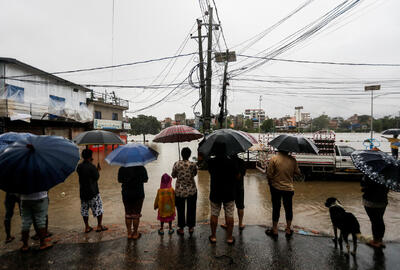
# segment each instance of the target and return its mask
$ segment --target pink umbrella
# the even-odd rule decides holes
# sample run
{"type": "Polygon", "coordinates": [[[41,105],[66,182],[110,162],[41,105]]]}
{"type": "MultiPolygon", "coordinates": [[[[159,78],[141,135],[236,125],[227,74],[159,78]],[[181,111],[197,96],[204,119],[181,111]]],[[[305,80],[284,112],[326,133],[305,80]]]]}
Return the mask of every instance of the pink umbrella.
{"type": "Polygon", "coordinates": [[[258,144],[259,143],[256,138],[252,135],[246,132],[240,130],[236,130],[245,137],[254,145],[254,144],[258,144]]]}
{"type": "Polygon", "coordinates": [[[179,155],[180,157],[180,149],[179,142],[187,142],[198,139],[203,137],[203,135],[197,130],[191,127],[184,125],[176,125],[164,129],[158,134],[154,137],[153,142],[168,143],[173,143],[177,142],[178,143],[178,147],[179,155]]]}

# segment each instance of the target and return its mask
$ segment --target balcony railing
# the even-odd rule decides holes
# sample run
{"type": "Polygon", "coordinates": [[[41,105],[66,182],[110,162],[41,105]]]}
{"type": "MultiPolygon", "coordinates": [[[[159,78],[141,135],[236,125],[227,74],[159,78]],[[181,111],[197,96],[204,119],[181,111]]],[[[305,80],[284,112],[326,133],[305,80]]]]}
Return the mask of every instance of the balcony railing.
{"type": "Polygon", "coordinates": [[[88,100],[92,102],[99,102],[107,104],[119,106],[127,108],[129,108],[129,101],[127,100],[116,97],[114,92],[110,93],[106,93],[90,92],[89,95],[88,100]]]}

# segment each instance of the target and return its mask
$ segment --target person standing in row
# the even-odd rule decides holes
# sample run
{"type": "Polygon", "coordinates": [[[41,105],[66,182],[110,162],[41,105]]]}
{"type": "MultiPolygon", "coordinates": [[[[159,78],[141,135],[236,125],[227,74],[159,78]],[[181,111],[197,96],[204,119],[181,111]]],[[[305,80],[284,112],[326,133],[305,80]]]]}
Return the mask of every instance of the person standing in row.
{"type": "Polygon", "coordinates": [[[85,226],[85,233],[88,233],[94,229],[89,226],[89,208],[91,208],[94,217],[96,217],[98,225],[97,224],[96,232],[106,231],[108,228],[102,225],[103,211],[104,213],[103,207],[102,200],[100,196],[98,185],[99,173],[96,167],[92,163],[93,159],[92,156],[93,152],[89,149],[83,149],[82,154],[83,162],[79,164],[77,168],[77,172],[79,177],[80,190],[81,208],[81,213],[85,226]]]}
{"type": "Polygon", "coordinates": [[[25,252],[29,250],[29,244],[28,244],[30,228],[34,221],[37,227],[40,241],[40,250],[44,250],[53,247],[51,243],[45,240],[47,234],[46,225],[46,217],[48,213],[48,193],[49,192],[45,191],[38,192],[29,194],[21,194],[21,215],[22,219],[21,232],[23,245],[20,251],[25,252]]]}
{"type": "Polygon", "coordinates": [[[269,183],[273,210],[272,215],[273,227],[265,231],[266,234],[274,238],[278,238],[278,224],[280,215],[281,201],[283,201],[286,217],[286,237],[291,237],[293,233],[291,226],[293,217],[292,200],[294,193],[294,186],[293,181],[295,177],[300,177],[301,175],[296,159],[291,156],[285,151],[278,150],[278,153],[270,159],[267,170],[267,178],[269,183]]]}
{"type": "MultiPolygon", "coordinates": [[[[238,223],[239,231],[243,231],[245,227],[243,223],[244,211],[245,206],[244,203],[244,177],[246,173],[246,167],[245,163],[243,159],[239,158],[237,154],[235,154],[231,156],[231,158],[235,162],[240,175],[239,179],[236,183],[235,199],[235,203],[237,211],[238,217],[238,223]]],[[[221,227],[225,229],[227,228],[227,224],[221,224],[221,227]]]]}
{"type": "Polygon", "coordinates": [[[157,192],[157,194],[154,203],[154,210],[158,209],[158,214],[157,218],[160,222],[160,228],[158,231],[158,235],[164,235],[164,223],[168,221],[169,227],[168,234],[173,234],[174,230],[172,227],[172,222],[175,218],[176,215],[175,210],[175,195],[174,190],[172,187],[172,177],[165,173],[161,179],[160,187],[157,192]]]}
{"type": "Polygon", "coordinates": [[[118,174],[118,180],[121,184],[122,192],[122,198],[125,209],[125,221],[128,235],[128,239],[138,239],[142,236],[138,231],[140,220],[142,207],[145,196],[144,189],[144,185],[148,180],[148,176],[146,168],[143,166],[132,166],[130,167],[120,167],[118,174]]]}
{"type": "Polygon", "coordinates": [[[171,175],[173,178],[177,178],[175,186],[175,202],[177,210],[178,216],[178,227],[177,233],[180,235],[184,235],[184,229],[186,225],[189,229],[189,234],[192,236],[196,222],[196,220],[197,187],[194,178],[197,174],[197,167],[195,163],[188,160],[190,159],[191,151],[187,146],[181,150],[182,160],[175,162],[172,171],[171,175]],[[185,205],[186,207],[186,217],[185,214],[185,205]]]}
{"type": "Polygon", "coordinates": [[[389,189],[383,185],[377,183],[373,181],[366,176],[364,176],[361,182],[361,184],[363,195],[363,204],[366,212],[371,222],[372,231],[373,235],[373,240],[369,241],[367,244],[372,247],[377,248],[381,248],[386,246],[383,243],[383,239],[385,231],[385,225],[383,217],[388,203],[388,196],[389,189]]]}
{"type": "Polygon", "coordinates": [[[235,161],[228,157],[226,153],[226,145],[221,142],[215,142],[213,146],[213,150],[215,157],[208,160],[208,170],[210,174],[210,198],[211,213],[210,222],[211,234],[209,238],[210,243],[216,243],[216,231],[218,224],[218,219],[222,205],[223,205],[225,214],[227,237],[226,242],[231,245],[235,243],[235,239],[232,235],[234,224],[235,197],[236,187],[236,182],[238,181],[239,175],[235,161]]]}

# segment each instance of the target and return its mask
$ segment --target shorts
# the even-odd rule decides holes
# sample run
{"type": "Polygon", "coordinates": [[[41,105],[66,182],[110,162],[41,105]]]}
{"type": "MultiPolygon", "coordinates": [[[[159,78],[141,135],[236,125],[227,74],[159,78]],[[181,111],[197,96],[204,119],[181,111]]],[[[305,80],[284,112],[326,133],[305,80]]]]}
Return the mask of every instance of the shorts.
{"type": "Polygon", "coordinates": [[[94,217],[97,217],[103,214],[103,208],[102,201],[99,193],[95,197],[89,200],[81,200],[81,215],[84,217],[88,217],[89,215],[89,206],[92,211],[94,217]]]}
{"type": "Polygon", "coordinates": [[[229,201],[231,202],[227,202],[221,203],[223,202],[218,203],[210,202],[211,206],[211,215],[214,216],[219,216],[221,208],[222,203],[224,207],[225,216],[229,218],[233,218],[234,217],[234,213],[235,205],[234,201],[229,201]]]}
{"type": "Polygon", "coordinates": [[[237,209],[243,209],[245,208],[244,203],[244,189],[237,189],[236,191],[235,200],[235,204],[237,209]]]}
{"type": "Polygon", "coordinates": [[[138,219],[142,216],[141,213],[144,198],[138,198],[140,199],[131,200],[133,199],[127,200],[123,200],[123,202],[125,209],[125,217],[128,219],[138,219]]]}
{"type": "Polygon", "coordinates": [[[46,227],[46,219],[48,211],[48,197],[37,200],[21,200],[21,214],[22,220],[21,231],[29,231],[31,226],[34,221],[37,226],[37,228],[41,229],[46,227]]]}

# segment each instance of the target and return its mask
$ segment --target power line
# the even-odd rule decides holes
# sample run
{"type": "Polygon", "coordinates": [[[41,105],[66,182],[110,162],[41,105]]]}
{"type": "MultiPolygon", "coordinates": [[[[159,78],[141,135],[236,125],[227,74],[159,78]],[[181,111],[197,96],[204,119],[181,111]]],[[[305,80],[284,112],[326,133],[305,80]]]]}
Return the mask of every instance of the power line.
{"type": "MultiPolygon", "coordinates": [[[[114,68],[118,68],[127,66],[131,66],[141,64],[143,64],[155,62],[176,58],[190,56],[198,53],[194,52],[191,52],[193,53],[182,54],[178,55],[159,58],[153,59],[134,62],[116,65],[104,66],[97,67],[91,68],[80,69],[64,71],[61,71],[49,73],[53,75],[62,74],[75,73],[88,71],[101,70],[114,68]]],[[[0,77],[1,78],[8,78],[6,79],[15,78],[28,77],[33,76],[42,75],[42,73],[37,73],[33,74],[19,75],[7,77],[0,77]]]]}
{"type": "Polygon", "coordinates": [[[400,67],[400,64],[392,63],[394,64],[386,63],[360,63],[342,62],[322,61],[301,60],[286,59],[269,57],[256,56],[252,56],[248,55],[238,54],[237,56],[249,58],[260,59],[276,61],[286,62],[290,62],[308,64],[315,64],[336,65],[357,66],[364,66],[385,67],[400,67]]]}

